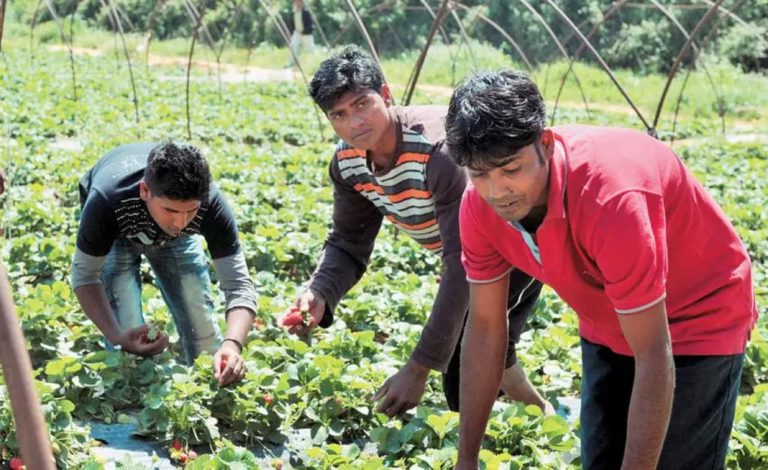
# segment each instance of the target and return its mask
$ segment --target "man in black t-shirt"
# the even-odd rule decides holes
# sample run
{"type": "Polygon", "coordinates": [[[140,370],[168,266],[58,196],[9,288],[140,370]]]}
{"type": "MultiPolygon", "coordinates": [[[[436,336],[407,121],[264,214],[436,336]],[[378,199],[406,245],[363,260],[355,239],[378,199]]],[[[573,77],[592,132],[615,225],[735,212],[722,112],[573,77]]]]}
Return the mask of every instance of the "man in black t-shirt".
{"type": "Polygon", "coordinates": [[[148,260],[177,329],[186,361],[190,362],[202,352],[214,353],[214,373],[222,385],[242,378],[244,371],[241,351],[256,310],[256,295],[238,238],[238,229],[230,209],[213,183],[207,163],[198,149],[190,145],[165,142],[160,144],[142,143],[124,145],[107,153],[80,181],[82,212],[72,268],[72,285],[84,311],[106,337],[109,349],[116,346],[134,354],[149,356],[162,352],[168,346],[168,336],[160,332],[155,339],[142,317],[140,268],[142,255],[148,260]],[[207,259],[199,235],[205,238],[226,299],[227,333],[223,340],[214,313],[207,259]]]}

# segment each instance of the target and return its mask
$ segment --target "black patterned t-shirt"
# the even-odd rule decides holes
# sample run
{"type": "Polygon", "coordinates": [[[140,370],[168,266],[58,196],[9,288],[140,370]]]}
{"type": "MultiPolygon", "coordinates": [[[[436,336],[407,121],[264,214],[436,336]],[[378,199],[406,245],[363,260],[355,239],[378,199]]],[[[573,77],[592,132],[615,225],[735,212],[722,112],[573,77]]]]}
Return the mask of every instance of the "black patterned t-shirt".
{"type": "MultiPolygon", "coordinates": [[[[77,239],[77,248],[84,253],[93,256],[104,256],[108,254],[115,240],[119,237],[138,244],[153,246],[161,246],[174,238],[162,230],[150,215],[144,202],[139,196],[139,183],[143,177],[149,153],[156,143],[135,143],[121,146],[107,153],[97,163],[80,181],[80,191],[82,210],[77,239]]],[[[195,217],[181,233],[181,237],[201,234],[205,239],[213,259],[227,257],[240,251],[237,226],[232,213],[215,185],[211,184],[208,200],[204,201],[195,217]]]]}

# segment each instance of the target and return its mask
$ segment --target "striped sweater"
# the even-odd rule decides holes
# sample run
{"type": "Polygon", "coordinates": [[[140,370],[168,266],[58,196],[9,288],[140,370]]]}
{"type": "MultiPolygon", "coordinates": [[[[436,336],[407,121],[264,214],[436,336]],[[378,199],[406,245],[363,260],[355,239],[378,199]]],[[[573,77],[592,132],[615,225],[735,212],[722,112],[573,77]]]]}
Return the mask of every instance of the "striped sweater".
{"type": "Polygon", "coordinates": [[[402,133],[401,153],[397,157],[393,168],[377,177],[368,165],[365,151],[349,147],[342,142],[339,146],[336,155],[340,175],[342,180],[367,199],[388,219],[426,248],[439,254],[443,251],[439,223],[436,215],[435,200],[427,185],[427,167],[433,146],[422,134],[405,128],[402,133]]]}
{"type": "Polygon", "coordinates": [[[374,169],[364,150],[353,148],[342,142],[337,147],[330,165],[330,174],[334,187],[334,204],[333,227],[329,235],[309,287],[322,295],[326,301],[326,313],[320,325],[327,326],[332,322],[334,309],[340,300],[363,275],[383,220],[387,218],[423,246],[442,257],[443,269],[439,289],[428,320],[412,356],[419,364],[445,372],[460,335],[468,304],[468,287],[460,260],[461,248],[459,234],[458,213],[466,182],[464,171],[443,150],[445,107],[431,106],[401,107],[390,108],[398,124],[396,150],[387,168],[374,169]]]}

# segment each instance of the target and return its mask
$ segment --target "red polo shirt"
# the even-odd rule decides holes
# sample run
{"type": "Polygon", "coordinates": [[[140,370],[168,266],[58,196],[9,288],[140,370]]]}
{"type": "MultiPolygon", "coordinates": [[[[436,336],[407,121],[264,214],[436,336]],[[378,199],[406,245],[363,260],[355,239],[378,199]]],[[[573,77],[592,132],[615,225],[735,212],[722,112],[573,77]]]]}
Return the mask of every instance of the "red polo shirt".
{"type": "Polygon", "coordinates": [[[492,282],[516,267],[551,286],[579,315],[580,336],[620,354],[633,354],[620,329],[617,315],[631,314],[665,301],[674,355],[725,355],[742,353],[757,317],[749,256],[725,214],[667,145],[636,131],[588,126],[564,126],[553,128],[556,144],[550,167],[547,214],[534,235],[500,218],[470,185],[462,200],[460,223],[464,263],[470,283],[492,282]]]}

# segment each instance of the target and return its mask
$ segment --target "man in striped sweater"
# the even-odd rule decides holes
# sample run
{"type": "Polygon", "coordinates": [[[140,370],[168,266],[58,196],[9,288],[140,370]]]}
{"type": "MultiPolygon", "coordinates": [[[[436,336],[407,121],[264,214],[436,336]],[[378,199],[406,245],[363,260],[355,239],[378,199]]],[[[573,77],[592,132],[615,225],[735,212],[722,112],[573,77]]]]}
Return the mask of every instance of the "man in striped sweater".
{"type": "MultiPolygon", "coordinates": [[[[311,312],[310,325],[293,325],[288,331],[300,334],[317,325],[324,327],[331,325],[334,310],[341,298],[363,276],[384,217],[423,246],[442,258],[443,270],[436,299],[419,341],[406,364],[383,384],[374,398],[379,401],[378,411],[393,417],[417,405],[421,399],[430,368],[442,372],[444,390],[449,408],[458,411],[459,371],[459,342],[467,311],[469,290],[461,258],[458,217],[460,203],[466,184],[465,174],[444,151],[444,106],[393,107],[391,93],[377,64],[359,48],[350,46],[323,62],[309,85],[310,95],[323,110],[341,140],[330,164],[330,174],[334,187],[333,226],[307,290],[296,301],[294,306],[311,312]]],[[[515,344],[540,292],[541,284],[521,272],[515,272],[510,278],[509,339],[506,368],[501,389],[513,399],[537,405],[551,414],[552,408],[534,388],[516,362],[515,344]]]]}

